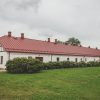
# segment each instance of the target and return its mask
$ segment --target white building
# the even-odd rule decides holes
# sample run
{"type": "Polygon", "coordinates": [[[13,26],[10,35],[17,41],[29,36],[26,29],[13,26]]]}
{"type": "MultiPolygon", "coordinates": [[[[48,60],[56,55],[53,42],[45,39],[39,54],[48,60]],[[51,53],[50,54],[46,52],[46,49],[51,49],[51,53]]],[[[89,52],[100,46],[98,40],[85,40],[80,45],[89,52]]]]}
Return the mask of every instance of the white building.
{"type": "Polygon", "coordinates": [[[89,61],[100,61],[100,50],[98,49],[89,48],[77,46],[66,45],[57,43],[57,40],[54,41],[56,42],[51,42],[49,37],[48,40],[48,41],[35,40],[33,39],[24,38],[24,34],[22,32],[21,37],[16,37],[12,36],[11,32],[8,32],[8,35],[7,35],[0,37],[0,68],[3,69],[1,68],[6,68],[6,66],[5,65],[8,60],[18,57],[28,57],[26,58],[30,57],[34,58],[39,59],[44,62],[55,61],[76,61],[74,62],[84,61],[88,62],[89,61]]]}

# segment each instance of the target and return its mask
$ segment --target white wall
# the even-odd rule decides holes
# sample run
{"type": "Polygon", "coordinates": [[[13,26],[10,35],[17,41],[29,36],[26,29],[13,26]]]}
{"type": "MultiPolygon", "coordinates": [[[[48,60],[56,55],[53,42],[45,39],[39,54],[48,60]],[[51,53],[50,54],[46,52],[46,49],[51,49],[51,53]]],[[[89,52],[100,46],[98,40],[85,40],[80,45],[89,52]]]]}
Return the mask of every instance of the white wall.
{"type": "Polygon", "coordinates": [[[90,61],[94,61],[95,58],[95,61],[100,61],[100,58],[98,57],[90,57],[78,56],[70,56],[64,55],[66,56],[62,55],[64,56],[60,55],[53,55],[52,57],[53,61],[57,61],[57,57],[59,57],[60,61],[67,61],[67,59],[68,57],[70,61],[75,61],[76,57],[79,63],[80,62],[82,58],[82,61],[86,61],[86,62],[90,61]]]}
{"type": "Polygon", "coordinates": [[[6,52],[0,52],[0,59],[1,61],[1,56],[3,56],[3,64],[0,64],[0,68],[6,68],[6,66],[5,65],[8,60],[8,53],[6,52]]]}
{"type": "Polygon", "coordinates": [[[57,57],[59,57],[60,61],[67,61],[67,57],[68,59],[69,57],[70,61],[75,61],[75,58],[79,59],[78,60],[79,63],[81,60],[81,58],[84,62],[86,58],[87,63],[89,61],[94,61],[95,58],[95,61],[100,61],[100,58],[98,57],[89,57],[77,56],[73,56],[59,55],[53,55],[43,54],[39,54],[25,53],[11,53],[10,56],[11,59],[18,57],[27,57],[27,59],[30,55],[32,58],[39,57],[43,57],[43,61],[46,62],[47,62],[51,61],[52,58],[52,61],[57,61],[57,57]]]}
{"type": "Polygon", "coordinates": [[[1,63],[1,56],[3,56],[3,64],[0,63],[0,67],[2,70],[2,68],[6,68],[6,66],[5,65],[8,60],[8,53],[4,51],[4,49],[0,43],[0,61],[1,63]]]}
{"type": "Polygon", "coordinates": [[[87,60],[87,62],[92,61],[100,61],[100,57],[85,57],[87,60]]]}
{"type": "Polygon", "coordinates": [[[11,53],[10,55],[10,59],[12,59],[18,57],[28,57],[26,58],[31,57],[33,58],[38,57],[43,57],[43,61],[46,62],[51,61],[51,55],[45,54],[38,54],[26,53],[11,53]]]}
{"type": "MultiPolygon", "coordinates": [[[[84,62],[86,58],[87,62],[90,61],[94,61],[95,58],[95,61],[100,61],[100,58],[98,57],[89,57],[77,56],[73,56],[59,55],[53,55],[43,54],[39,54],[25,53],[10,53],[10,59],[12,59],[18,57],[28,57],[26,58],[30,57],[34,58],[37,57],[43,57],[43,62],[48,62],[52,60],[53,61],[57,61],[57,57],[59,57],[59,60],[62,61],[67,61],[67,57],[68,59],[69,57],[70,61],[75,61],[75,58],[77,58],[79,63],[80,60],[81,62],[81,58],[84,62]]],[[[4,59],[2,66],[0,63],[0,68],[5,68],[6,61],[10,60],[9,59],[9,53],[4,52],[0,52],[0,56],[3,56],[3,61],[4,59]]]]}

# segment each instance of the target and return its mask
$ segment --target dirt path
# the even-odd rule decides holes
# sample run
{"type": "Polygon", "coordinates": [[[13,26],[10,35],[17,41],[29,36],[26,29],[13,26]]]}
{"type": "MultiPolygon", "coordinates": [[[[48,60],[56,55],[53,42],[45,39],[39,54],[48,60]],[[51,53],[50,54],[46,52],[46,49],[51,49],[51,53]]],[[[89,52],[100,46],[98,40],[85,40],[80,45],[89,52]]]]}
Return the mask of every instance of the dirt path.
{"type": "Polygon", "coordinates": [[[6,72],[6,70],[0,70],[0,72],[6,72]]]}

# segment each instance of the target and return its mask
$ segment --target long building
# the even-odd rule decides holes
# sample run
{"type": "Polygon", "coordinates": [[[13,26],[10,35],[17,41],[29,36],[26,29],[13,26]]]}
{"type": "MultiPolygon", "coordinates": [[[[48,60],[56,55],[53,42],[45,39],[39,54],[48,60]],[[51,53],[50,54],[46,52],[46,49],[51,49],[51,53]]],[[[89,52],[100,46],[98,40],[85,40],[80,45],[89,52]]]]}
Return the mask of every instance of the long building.
{"type": "Polygon", "coordinates": [[[0,68],[6,68],[5,64],[6,64],[7,61],[17,57],[21,57],[34,58],[38,59],[44,62],[46,62],[53,61],[51,62],[58,61],[73,61],[77,62],[82,61],[88,62],[89,61],[100,61],[100,50],[95,48],[91,48],[79,46],[66,45],[64,44],[57,43],[57,40],[54,41],[56,42],[51,42],[49,37],[47,41],[36,40],[34,39],[29,39],[24,37],[24,32],[23,34],[22,32],[20,37],[16,37],[12,36],[12,33],[10,32],[7,33],[9,34],[0,37],[0,68]]]}

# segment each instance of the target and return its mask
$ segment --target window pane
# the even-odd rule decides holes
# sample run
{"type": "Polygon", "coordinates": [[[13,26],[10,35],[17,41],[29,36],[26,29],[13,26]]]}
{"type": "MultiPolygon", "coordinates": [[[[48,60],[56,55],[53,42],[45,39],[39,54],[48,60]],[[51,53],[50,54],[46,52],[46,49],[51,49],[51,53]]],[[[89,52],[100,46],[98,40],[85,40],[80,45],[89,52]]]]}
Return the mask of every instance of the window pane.
{"type": "Polygon", "coordinates": [[[78,62],[78,60],[79,59],[75,58],[75,62],[78,62]]]}
{"type": "Polygon", "coordinates": [[[28,56],[28,59],[32,59],[32,57],[30,56],[28,56]]]}
{"type": "Polygon", "coordinates": [[[43,62],[43,57],[37,57],[35,58],[43,62]]]}
{"type": "Polygon", "coordinates": [[[69,61],[69,58],[67,58],[67,61],[69,61]]]}
{"type": "Polygon", "coordinates": [[[59,62],[59,57],[57,57],[57,62],[59,62]]]}
{"type": "Polygon", "coordinates": [[[82,61],[82,58],[79,60],[82,61]]]}
{"type": "Polygon", "coordinates": [[[3,64],[3,56],[0,57],[1,59],[0,60],[0,64],[3,64]]]}

